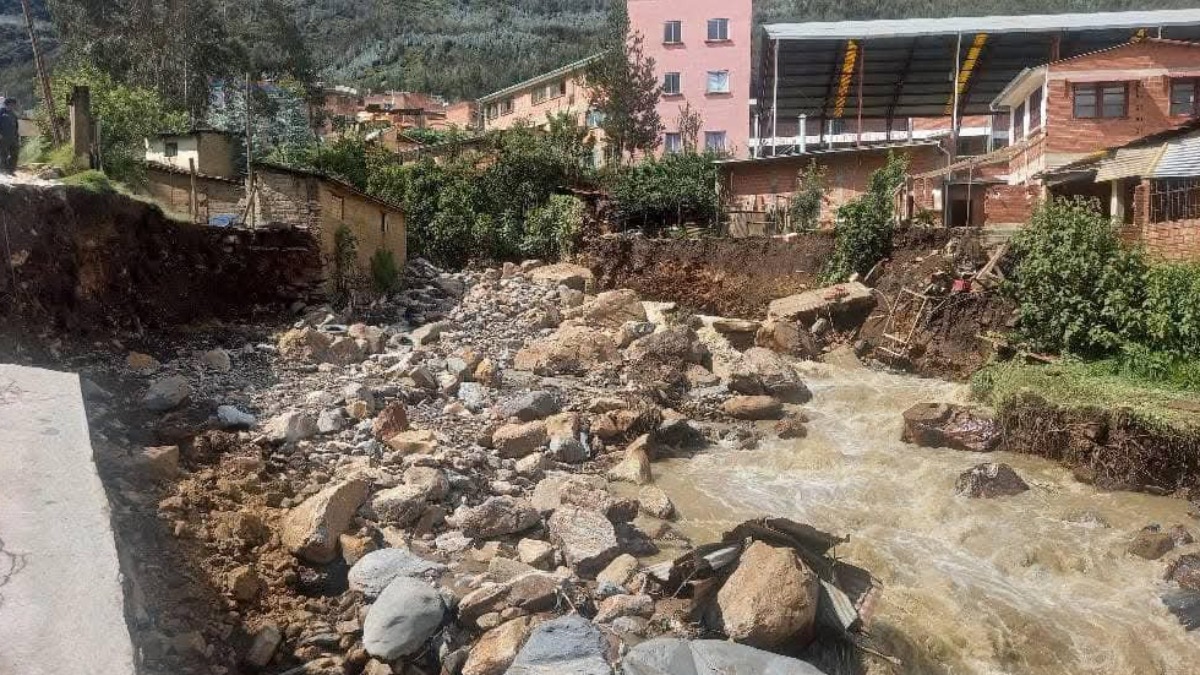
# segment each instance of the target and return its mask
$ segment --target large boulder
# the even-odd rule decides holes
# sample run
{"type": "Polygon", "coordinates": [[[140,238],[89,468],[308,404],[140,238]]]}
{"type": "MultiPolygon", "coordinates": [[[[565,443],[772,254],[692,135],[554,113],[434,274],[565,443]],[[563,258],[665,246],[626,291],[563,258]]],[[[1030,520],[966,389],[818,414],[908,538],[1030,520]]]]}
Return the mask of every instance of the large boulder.
{"type": "Polygon", "coordinates": [[[520,533],[531,528],[541,520],[539,514],[528,501],[507,496],[493,496],[474,508],[462,507],[454,513],[454,521],[466,536],[474,538],[490,538],[520,533]]]}
{"type": "Polygon", "coordinates": [[[691,641],[670,637],[661,637],[643,642],[630,649],[622,660],[622,672],[626,675],[823,675],[822,671],[807,662],[724,640],[699,640],[691,641]]]}
{"type": "Polygon", "coordinates": [[[446,565],[421,558],[408,550],[399,548],[388,548],[369,552],[352,565],[348,574],[349,588],[362,592],[369,599],[373,599],[380,595],[395,578],[402,577],[418,578],[438,574],[446,569],[446,565]]]}
{"type": "Polygon", "coordinates": [[[975,452],[989,452],[996,449],[1001,439],[1000,429],[995,420],[981,413],[959,405],[939,403],[920,403],[903,412],[904,427],[900,440],[925,447],[942,447],[975,452]]]}
{"type": "Polygon", "coordinates": [[[800,327],[796,322],[776,319],[771,319],[762,323],[755,336],[755,345],[776,352],[799,358],[811,359],[816,357],[820,351],[815,339],[808,330],[800,327]]]}
{"type": "Polygon", "coordinates": [[[753,347],[744,352],[730,375],[730,388],[745,394],[766,394],[788,403],[804,403],[812,399],[812,394],[787,359],[772,351],[761,347],[753,347]]]}
{"type": "Polygon", "coordinates": [[[565,326],[551,335],[532,342],[518,352],[514,360],[514,367],[518,370],[531,371],[543,376],[564,375],[581,375],[602,364],[616,361],[618,354],[617,344],[607,333],[589,326],[565,326]]]}
{"type": "Polygon", "coordinates": [[[534,629],[507,671],[507,675],[611,675],[612,670],[605,657],[606,652],[604,636],[590,621],[576,614],[572,614],[542,623],[534,629]]]}
{"type": "Polygon", "coordinates": [[[678,367],[688,364],[704,365],[712,360],[707,348],[699,339],[696,332],[686,326],[673,326],[635,340],[626,350],[626,358],[633,364],[673,364],[678,367]]]}
{"type": "Polygon", "coordinates": [[[176,375],[158,379],[152,382],[143,397],[142,402],[146,409],[156,412],[165,412],[173,409],[180,405],[191,393],[191,387],[186,377],[176,375]]]}
{"type": "Polygon", "coordinates": [[[346,531],[356,511],[366,498],[370,487],[366,480],[353,479],[340,482],[324,489],[289,511],[282,521],[281,541],[292,553],[308,561],[320,564],[329,563],[335,558],[340,535],[346,531]]]}
{"type": "Polygon", "coordinates": [[[418,486],[404,484],[399,486],[378,491],[371,497],[370,509],[376,519],[381,523],[405,527],[417,521],[424,512],[427,504],[426,491],[418,486]]]}
{"type": "Polygon", "coordinates": [[[742,554],[737,567],[718,592],[716,606],[719,626],[727,636],[735,641],[765,649],[777,648],[787,645],[801,647],[811,641],[819,598],[819,579],[791,548],[776,548],[755,540],[742,554]]]}
{"type": "Polygon", "coordinates": [[[973,467],[959,476],[955,484],[956,493],[963,496],[975,498],[992,498],[1004,496],[1012,496],[1026,491],[1030,488],[1025,482],[1009,465],[1001,463],[984,463],[973,467]]]}
{"type": "Polygon", "coordinates": [[[370,607],[363,623],[363,646],[370,655],[385,661],[391,661],[418,652],[443,623],[445,607],[439,594],[428,582],[408,577],[396,577],[385,589],[370,607]]]}
{"type": "Polygon", "coordinates": [[[553,286],[565,286],[571,289],[584,292],[591,292],[595,284],[594,274],[586,267],[569,263],[559,263],[533,269],[528,275],[532,281],[553,286]]]}
{"type": "Polygon", "coordinates": [[[613,525],[605,515],[599,512],[573,506],[562,506],[554,511],[547,523],[551,541],[560,548],[568,564],[582,577],[591,577],[603,569],[620,552],[619,545],[613,525]]]}
{"type": "Polygon", "coordinates": [[[530,633],[530,619],[526,617],[519,617],[506,622],[484,634],[472,648],[462,671],[462,675],[501,675],[513,662],[530,633]]]}
{"type": "Polygon", "coordinates": [[[637,485],[646,485],[653,482],[649,450],[650,442],[648,435],[643,435],[630,444],[627,448],[625,458],[610,470],[606,476],[611,480],[633,483],[637,485]]]}
{"type": "Polygon", "coordinates": [[[566,309],[563,318],[572,324],[606,328],[613,330],[619,329],[627,321],[643,322],[647,320],[646,312],[636,293],[628,288],[601,293],[595,298],[578,307],[566,309]]]}

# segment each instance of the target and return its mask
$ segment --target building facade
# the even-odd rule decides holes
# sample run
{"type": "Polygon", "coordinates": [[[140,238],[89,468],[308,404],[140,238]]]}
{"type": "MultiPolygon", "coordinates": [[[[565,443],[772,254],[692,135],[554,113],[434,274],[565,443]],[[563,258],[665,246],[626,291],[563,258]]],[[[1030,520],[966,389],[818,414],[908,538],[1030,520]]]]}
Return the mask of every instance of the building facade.
{"type": "Polygon", "coordinates": [[[162,134],[145,140],[146,152],[145,158],[147,162],[173,167],[185,171],[193,170],[204,175],[226,178],[233,178],[237,173],[234,164],[235,138],[229,133],[213,130],[197,129],[184,134],[162,134]]]}
{"type": "Polygon", "coordinates": [[[552,118],[565,114],[580,124],[587,124],[590,105],[590,96],[586,84],[586,68],[599,57],[592,56],[519,83],[480,98],[479,104],[482,117],[482,128],[486,131],[509,129],[519,124],[526,124],[539,128],[545,127],[552,118]]]}
{"type": "Polygon", "coordinates": [[[657,108],[665,128],[660,145],[661,152],[681,151],[685,142],[680,126],[682,110],[686,107],[699,115],[701,123],[696,141],[698,146],[743,157],[749,155],[753,0],[693,0],[686,2],[667,0],[628,0],[630,30],[642,35],[644,53],[653,59],[664,91],[657,108]]]}

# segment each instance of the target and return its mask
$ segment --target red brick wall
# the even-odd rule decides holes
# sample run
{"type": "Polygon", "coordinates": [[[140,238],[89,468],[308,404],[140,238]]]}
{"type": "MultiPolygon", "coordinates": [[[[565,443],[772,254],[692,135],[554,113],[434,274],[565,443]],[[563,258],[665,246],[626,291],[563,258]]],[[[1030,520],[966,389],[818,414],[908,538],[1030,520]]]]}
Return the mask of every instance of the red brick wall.
{"type": "Polygon", "coordinates": [[[1019,224],[1027,223],[1030,219],[1039,197],[1040,190],[1036,186],[1016,185],[991,185],[986,190],[984,200],[984,216],[986,225],[1019,224]]]}
{"type": "MultiPolygon", "coordinates": [[[[732,209],[764,211],[776,204],[784,205],[794,191],[797,174],[814,160],[826,168],[826,198],[822,208],[822,225],[831,225],[838,207],[860,195],[865,191],[870,174],[884,165],[887,157],[887,150],[861,150],[861,151],[806,155],[783,159],[774,159],[723,165],[723,183],[728,188],[732,209]]],[[[928,171],[938,166],[941,155],[935,146],[920,146],[895,150],[909,156],[909,172],[914,173],[928,171]]]]}
{"type": "Polygon", "coordinates": [[[1152,41],[1147,41],[1060,62],[1051,66],[1047,102],[1047,153],[1084,153],[1127,143],[1143,136],[1168,129],[1187,121],[1188,116],[1170,116],[1169,87],[1170,76],[1195,76],[1200,73],[1200,47],[1152,41]],[[1102,82],[1129,82],[1128,117],[1121,119],[1074,119],[1072,84],[1102,82]]]}
{"type": "Polygon", "coordinates": [[[1128,243],[1141,243],[1150,255],[1160,259],[1172,261],[1200,261],[1200,219],[1195,219],[1157,223],[1149,223],[1150,182],[1145,180],[1135,187],[1133,203],[1134,215],[1132,225],[1122,228],[1120,237],[1128,243]]]}

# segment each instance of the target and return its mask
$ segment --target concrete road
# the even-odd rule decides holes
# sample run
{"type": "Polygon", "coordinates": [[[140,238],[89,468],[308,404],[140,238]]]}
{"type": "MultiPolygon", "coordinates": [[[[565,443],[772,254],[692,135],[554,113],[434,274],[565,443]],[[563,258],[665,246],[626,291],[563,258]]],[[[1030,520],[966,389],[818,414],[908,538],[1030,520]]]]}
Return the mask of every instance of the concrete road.
{"type": "Polygon", "coordinates": [[[0,364],[0,675],[41,675],[79,673],[94,675],[134,675],[134,651],[124,616],[122,588],[107,499],[94,464],[78,377],[72,374],[0,364]]]}

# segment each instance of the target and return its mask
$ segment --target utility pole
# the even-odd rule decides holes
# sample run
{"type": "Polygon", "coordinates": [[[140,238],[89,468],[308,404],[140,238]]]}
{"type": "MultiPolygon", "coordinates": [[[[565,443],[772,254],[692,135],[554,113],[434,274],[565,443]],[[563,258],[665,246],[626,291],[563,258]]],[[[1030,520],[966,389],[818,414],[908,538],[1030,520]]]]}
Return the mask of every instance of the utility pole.
{"type": "Polygon", "coordinates": [[[250,229],[256,229],[256,216],[254,208],[254,202],[256,195],[255,177],[253,170],[253,138],[252,117],[251,82],[250,73],[246,72],[245,79],[244,101],[245,107],[245,121],[246,127],[245,132],[246,166],[247,171],[246,186],[247,205],[250,229]]]}
{"type": "Polygon", "coordinates": [[[47,112],[51,136],[55,145],[61,145],[63,141],[62,133],[57,120],[50,80],[45,67],[36,33],[32,14],[28,0],[21,0],[24,16],[26,21],[37,74],[41,84],[44,102],[47,112]]]}

